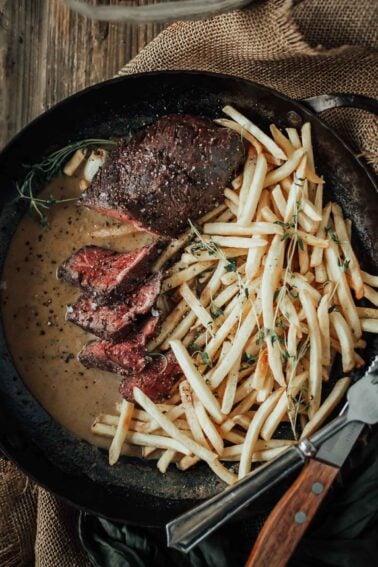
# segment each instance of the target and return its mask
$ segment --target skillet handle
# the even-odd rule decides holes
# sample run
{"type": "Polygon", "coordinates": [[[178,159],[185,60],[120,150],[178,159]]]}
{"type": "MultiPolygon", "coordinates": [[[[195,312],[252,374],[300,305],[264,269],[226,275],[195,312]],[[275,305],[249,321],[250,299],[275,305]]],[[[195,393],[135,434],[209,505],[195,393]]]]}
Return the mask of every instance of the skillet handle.
{"type": "Polygon", "coordinates": [[[378,115],[378,101],[372,98],[363,95],[347,94],[324,94],[299,100],[299,102],[308,107],[316,113],[319,114],[327,110],[339,107],[348,107],[362,109],[378,115]]]}

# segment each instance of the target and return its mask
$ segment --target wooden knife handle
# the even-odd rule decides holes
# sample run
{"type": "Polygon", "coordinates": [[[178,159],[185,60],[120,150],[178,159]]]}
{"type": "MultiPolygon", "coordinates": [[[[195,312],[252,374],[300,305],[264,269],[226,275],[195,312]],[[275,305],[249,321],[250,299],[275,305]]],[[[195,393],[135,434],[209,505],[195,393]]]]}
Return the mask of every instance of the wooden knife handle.
{"type": "Polygon", "coordinates": [[[282,567],[286,565],[328,491],[339,471],[339,468],[311,459],[305,466],[297,479],[277,504],[267,519],[257,539],[245,567],[282,567]]]}

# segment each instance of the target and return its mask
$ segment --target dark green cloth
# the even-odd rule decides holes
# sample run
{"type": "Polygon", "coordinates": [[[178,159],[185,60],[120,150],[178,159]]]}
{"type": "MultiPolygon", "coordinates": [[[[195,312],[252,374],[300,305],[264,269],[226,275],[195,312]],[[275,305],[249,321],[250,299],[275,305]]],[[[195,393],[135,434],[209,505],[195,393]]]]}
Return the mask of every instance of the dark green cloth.
{"type": "MultiPolygon", "coordinates": [[[[306,535],[298,547],[289,565],[293,567],[372,567],[378,564],[378,430],[372,434],[366,435],[359,441],[342,473],[341,477],[326,500],[306,535]]],[[[244,565],[254,539],[266,515],[247,519],[224,526],[201,543],[188,555],[166,548],[164,530],[148,528],[143,529],[111,522],[84,513],[80,520],[80,537],[92,563],[97,567],[236,567],[244,565]]]]}

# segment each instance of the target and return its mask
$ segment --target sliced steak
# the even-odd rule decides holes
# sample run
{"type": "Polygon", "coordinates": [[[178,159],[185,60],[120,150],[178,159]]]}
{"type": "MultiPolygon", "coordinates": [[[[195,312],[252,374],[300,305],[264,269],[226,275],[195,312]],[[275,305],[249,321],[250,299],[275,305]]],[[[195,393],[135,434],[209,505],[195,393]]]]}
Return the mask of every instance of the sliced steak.
{"type": "Polygon", "coordinates": [[[145,348],[148,340],[155,334],[160,317],[150,317],[139,326],[134,333],[130,333],[128,337],[123,341],[119,343],[113,343],[109,341],[101,340],[92,341],[83,347],[78,356],[79,361],[87,368],[96,368],[118,374],[122,376],[126,376],[135,372],[141,372],[148,362],[148,358],[145,357],[145,348]]]}
{"type": "Polygon", "coordinates": [[[153,244],[122,254],[103,248],[95,246],[86,246],[80,249],[67,259],[58,269],[57,277],[79,287],[88,293],[94,295],[99,303],[119,297],[126,293],[134,290],[137,285],[150,271],[151,264],[159,252],[160,245],[155,241],[153,244]]]}
{"type": "Polygon", "coordinates": [[[148,313],[153,306],[161,288],[161,281],[162,277],[161,273],[156,273],[136,291],[122,302],[113,303],[106,305],[99,305],[97,301],[91,297],[86,295],[81,295],[75,303],[67,307],[66,319],[76,324],[85,330],[101,338],[115,342],[124,338],[130,331],[137,317],[148,313]]]}
{"type": "Polygon", "coordinates": [[[133,392],[133,387],[138,387],[149,397],[154,401],[159,401],[163,399],[168,398],[174,385],[182,375],[181,369],[177,362],[173,353],[170,351],[163,357],[156,358],[141,371],[135,372],[131,375],[124,378],[121,383],[119,391],[124,398],[130,401],[134,401],[133,392]]]}
{"type": "Polygon", "coordinates": [[[104,166],[96,176],[92,184],[83,194],[78,203],[123,221],[131,222],[141,228],[160,235],[175,236],[187,227],[189,218],[194,220],[206,213],[219,204],[223,197],[223,190],[244,159],[244,146],[240,136],[231,130],[220,128],[211,121],[190,115],[172,115],[160,117],[156,122],[140,131],[136,135],[127,145],[123,140],[109,156],[104,166]]]}

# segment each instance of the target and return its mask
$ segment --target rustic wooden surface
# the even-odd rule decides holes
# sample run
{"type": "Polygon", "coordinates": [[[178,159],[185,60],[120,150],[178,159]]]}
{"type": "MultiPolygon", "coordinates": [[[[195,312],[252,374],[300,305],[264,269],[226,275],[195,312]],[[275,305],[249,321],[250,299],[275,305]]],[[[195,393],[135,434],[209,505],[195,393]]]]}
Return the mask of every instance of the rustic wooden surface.
{"type": "MultiPolygon", "coordinates": [[[[70,11],[61,0],[0,0],[0,148],[4,145],[18,130],[36,116],[63,98],[94,83],[110,78],[162,30],[164,26],[151,24],[143,25],[111,24],[88,20],[70,11]]],[[[138,0],[140,4],[151,3],[155,0],[138,0]]]]}

